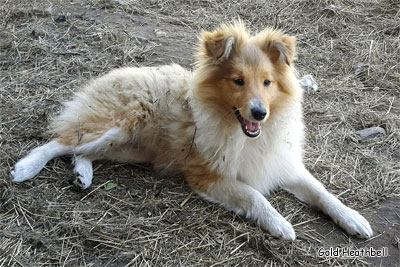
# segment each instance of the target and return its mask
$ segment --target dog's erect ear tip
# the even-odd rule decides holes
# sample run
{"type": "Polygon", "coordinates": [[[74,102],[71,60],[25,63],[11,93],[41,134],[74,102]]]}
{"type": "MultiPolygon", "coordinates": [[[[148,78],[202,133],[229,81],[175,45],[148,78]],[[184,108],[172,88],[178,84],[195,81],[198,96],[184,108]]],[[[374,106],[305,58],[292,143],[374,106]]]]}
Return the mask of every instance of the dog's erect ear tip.
{"type": "Polygon", "coordinates": [[[282,38],[277,40],[273,43],[273,45],[271,53],[275,50],[278,56],[275,58],[281,62],[285,62],[287,65],[291,65],[295,57],[295,51],[296,41],[294,37],[288,36],[282,36],[282,38]]]}
{"type": "Polygon", "coordinates": [[[235,23],[229,24],[223,24],[213,31],[202,31],[199,37],[200,41],[199,52],[197,55],[197,58],[200,62],[205,60],[209,63],[209,60],[222,62],[230,58],[235,49],[239,47],[245,40],[249,39],[249,33],[242,21],[236,21],[235,23]]]}
{"type": "Polygon", "coordinates": [[[278,63],[286,63],[287,65],[291,65],[295,58],[296,48],[296,37],[287,35],[278,30],[268,29],[256,36],[258,42],[260,46],[268,55],[273,62],[278,63]]]}
{"type": "Polygon", "coordinates": [[[230,36],[226,38],[224,47],[223,52],[218,58],[219,61],[222,61],[229,58],[230,55],[233,47],[235,43],[235,40],[233,36],[230,36]]]}
{"type": "Polygon", "coordinates": [[[232,50],[235,41],[234,37],[229,35],[225,35],[221,33],[215,32],[212,33],[208,32],[203,32],[201,35],[201,42],[205,49],[206,56],[216,60],[222,61],[228,58],[232,50]]]}

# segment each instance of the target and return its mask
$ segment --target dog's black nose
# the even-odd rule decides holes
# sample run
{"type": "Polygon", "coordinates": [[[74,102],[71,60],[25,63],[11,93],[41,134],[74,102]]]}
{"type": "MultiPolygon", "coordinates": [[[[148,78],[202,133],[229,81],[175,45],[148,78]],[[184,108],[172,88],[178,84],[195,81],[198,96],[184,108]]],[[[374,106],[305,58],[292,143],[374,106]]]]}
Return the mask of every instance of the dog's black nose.
{"type": "Polygon", "coordinates": [[[251,113],[254,118],[255,119],[259,121],[263,120],[266,116],[267,113],[265,108],[263,107],[255,107],[251,109],[251,113]]]}

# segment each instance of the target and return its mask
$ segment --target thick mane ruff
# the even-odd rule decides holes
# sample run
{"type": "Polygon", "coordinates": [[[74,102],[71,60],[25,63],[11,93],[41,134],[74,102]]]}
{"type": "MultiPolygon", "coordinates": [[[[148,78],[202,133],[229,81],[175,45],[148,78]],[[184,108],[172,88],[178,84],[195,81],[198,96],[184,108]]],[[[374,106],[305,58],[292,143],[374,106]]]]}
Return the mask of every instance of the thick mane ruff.
{"type": "Polygon", "coordinates": [[[230,24],[223,24],[212,32],[202,31],[196,57],[196,69],[193,76],[193,97],[191,101],[194,120],[197,126],[197,133],[195,141],[198,152],[205,159],[210,169],[227,176],[234,177],[238,175],[240,165],[245,166],[247,161],[252,162],[248,164],[250,173],[253,167],[252,163],[257,162],[261,165],[265,164],[260,157],[254,157],[256,151],[268,151],[277,153],[287,147],[287,141],[291,142],[292,149],[290,153],[301,159],[302,129],[302,116],[301,112],[302,90],[299,85],[293,64],[295,49],[295,38],[286,35],[279,30],[267,29],[253,36],[241,21],[237,21],[230,24]],[[263,133],[257,140],[249,140],[243,133],[233,111],[233,106],[242,106],[242,113],[250,98],[265,94],[266,103],[269,107],[269,120],[261,125],[263,133]],[[274,80],[274,86],[268,89],[263,88],[256,92],[259,80],[264,78],[266,71],[269,78],[274,80]],[[243,79],[253,86],[236,88],[231,78],[236,77],[237,73],[243,73],[243,79]],[[299,129],[300,133],[295,135],[287,133],[297,132],[291,127],[299,129]],[[276,132],[282,133],[277,136],[276,132]],[[232,43],[229,38],[234,39],[232,43]]]}

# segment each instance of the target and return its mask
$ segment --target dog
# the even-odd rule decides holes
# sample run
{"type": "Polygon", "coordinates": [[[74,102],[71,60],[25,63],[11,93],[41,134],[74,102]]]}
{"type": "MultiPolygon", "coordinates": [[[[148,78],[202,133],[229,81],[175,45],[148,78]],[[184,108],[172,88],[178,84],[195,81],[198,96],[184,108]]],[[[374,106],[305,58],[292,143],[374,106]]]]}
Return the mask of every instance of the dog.
{"type": "Polygon", "coordinates": [[[201,196],[254,221],[273,236],[286,240],[295,240],[296,236],[292,226],[268,201],[265,196],[278,187],[285,189],[301,200],[323,211],[348,233],[363,238],[371,238],[373,233],[368,221],[356,211],[346,206],[326,189],[303,165],[303,152],[304,126],[302,116],[302,89],[299,84],[293,64],[296,52],[296,39],[280,31],[268,28],[252,36],[242,21],[230,24],[224,24],[212,31],[204,31],[200,34],[194,71],[187,71],[177,64],[157,67],[120,68],[92,81],[65,104],[64,110],[53,119],[50,127],[55,136],[50,142],[33,150],[25,157],[18,161],[11,173],[12,181],[20,182],[33,178],[53,158],[67,154],[74,155],[74,171],[77,175],[77,181],[83,190],[91,185],[93,176],[92,161],[100,159],[107,159],[119,162],[150,163],[158,170],[176,170],[182,173],[190,187],[201,196]]]}

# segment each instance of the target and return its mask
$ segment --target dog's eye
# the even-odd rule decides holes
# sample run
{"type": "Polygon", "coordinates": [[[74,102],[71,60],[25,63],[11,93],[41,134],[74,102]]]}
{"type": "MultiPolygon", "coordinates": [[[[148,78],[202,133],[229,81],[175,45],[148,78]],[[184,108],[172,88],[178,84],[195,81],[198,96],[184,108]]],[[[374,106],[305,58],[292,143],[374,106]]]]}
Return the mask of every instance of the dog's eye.
{"type": "Polygon", "coordinates": [[[241,79],[235,79],[234,82],[236,85],[243,86],[244,85],[244,81],[241,79]]]}
{"type": "Polygon", "coordinates": [[[271,81],[269,80],[265,80],[264,82],[264,86],[266,86],[266,87],[270,85],[271,83],[271,81]]]}

